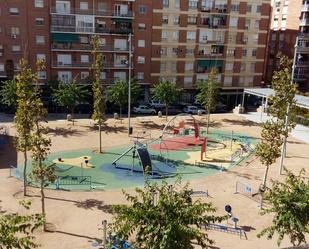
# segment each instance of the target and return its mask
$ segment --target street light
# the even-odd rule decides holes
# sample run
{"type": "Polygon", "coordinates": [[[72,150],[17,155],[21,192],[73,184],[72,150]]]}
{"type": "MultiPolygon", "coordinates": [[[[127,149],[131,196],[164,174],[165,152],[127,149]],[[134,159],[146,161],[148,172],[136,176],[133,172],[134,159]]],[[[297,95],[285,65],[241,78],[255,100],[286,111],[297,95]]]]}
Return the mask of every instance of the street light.
{"type": "Polygon", "coordinates": [[[129,46],[129,57],[128,61],[129,71],[128,88],[128,134],[130,137],[131,131],[131,98],[131,66],[132,48],[132,35],[133,34],[129,33],[129,40],[128,38],[129,46]]]}

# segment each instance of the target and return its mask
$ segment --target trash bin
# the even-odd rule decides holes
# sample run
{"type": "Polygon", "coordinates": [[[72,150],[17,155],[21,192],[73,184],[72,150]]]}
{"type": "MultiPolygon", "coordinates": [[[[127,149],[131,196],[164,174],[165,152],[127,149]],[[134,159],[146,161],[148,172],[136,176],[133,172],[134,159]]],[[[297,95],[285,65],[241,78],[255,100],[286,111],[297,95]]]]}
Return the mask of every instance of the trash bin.
{"type": "Polygon", "coordinates": [[[133,127],[129,127],[129,135],[132,135],[133,133],[133,127]]]}
{"type": "Polygon", "coordinates": [[[72,115],[71,114],[67,114],[67,121],[72,121],[72,115]]]}
{"type": "Polygon", "coordinates": [[[162,116],[162,111],[158,111],[158,117],[161,118],[162,116]]]}
{"type": "Polygon", "coordinates": [[[119,119],[119,117],[118,113],[114,113],[114,119],[119,119]]]}
{"type": "Polygon", "coordinates": [[[202,111],[200,110],[198,110],[198,116],[202,116],[202,111]]]}

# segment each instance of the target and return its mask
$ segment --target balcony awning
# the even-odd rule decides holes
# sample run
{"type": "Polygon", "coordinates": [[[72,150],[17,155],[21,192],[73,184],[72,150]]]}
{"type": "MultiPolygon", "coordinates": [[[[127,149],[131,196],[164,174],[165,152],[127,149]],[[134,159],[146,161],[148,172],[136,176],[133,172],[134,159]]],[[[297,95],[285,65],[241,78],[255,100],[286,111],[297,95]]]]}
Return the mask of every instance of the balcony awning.
{"type": "Polygon", "coordinates": [[[132,23],[133,20],[132,19],[122,18],[112,18],[112,22],[113,21],[121,23],[132,23]]]}
{"type": "Polygon", "coordinates": [[[221,60],[199,60],[198,62],[198,66],[201,67],[219,67],[223,65],[223,61],[221,60]]]}
{"type": "Polygon", "coordinates": [[[53,33],[52,36],[52,41],[61,42],[77,42],[81,39],[80,38],[78,34],[69,34],[57,33],[53,33]]]}

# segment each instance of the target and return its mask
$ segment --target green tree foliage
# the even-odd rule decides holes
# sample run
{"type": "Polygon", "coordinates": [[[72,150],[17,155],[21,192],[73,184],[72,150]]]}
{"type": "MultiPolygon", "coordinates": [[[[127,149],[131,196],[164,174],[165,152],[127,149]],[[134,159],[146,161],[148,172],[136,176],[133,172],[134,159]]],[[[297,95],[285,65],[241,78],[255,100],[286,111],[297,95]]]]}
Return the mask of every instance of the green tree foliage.
{"type": "Polygon", "coordinates": [[[101,74],[103,67],[104,60],[103,57],[102,53],[98,52],[100,45],[99,37],[95,35],[92,39],[92,43],[94,50],[93,49],[94,62],[92,66],[93,73],[94,75],[94,79],[92,84],[93,98],[93,110],[92,119],[98,121],[99,129],[99,152],[102,153],[102,142],[101,127],[102,123],[104,120],[105,112],[105,108],[104,89],[101,82],[101,74]]]}
{"type": "Polygon", "coordinates": [[[217,103],[219,95],[220,85],[217,79],[218,72],[216,68],[212,68],[207,80],[206,81],[202,81],[197,84],[197,89],[199,92],[196,97],[197,100],[204,105],[207,112],[207,134],[209,129],[210,116],[210,112],[213,111],[217,103]]]}
{"type": "MultiPolygon", "coordinates": [[[[23,216],[15,213],[10,214],[0,214],[0,249],[10,249],[14,248],[21,249],[25,249],[38,248],[38,244],[35,242],[35,238],[33,235],[34,230],[42,226],[44,221],[44,217],[40,214],[28,215],[23,216]]],[[[23,205],[28,209],[30,204],[26,204],[23,205]]]]}
{"type": "Polygon", "coordinates": [[[137,196],[124,193],[127,200],[132,205],[128,206],[120,205],[114,207],[115,214],[114,221],[111,226],[112,229],[120,239],[125,239],[131,237],[139,248],[155,249],[159,248],[170,249],[187,249],[194,248],[191,242],[195,241],[203,248],[207,248],[207,243],[212,244],[213,242],[203,230],[203,232],[197,227],[201,224],[208,224],[213,222],[222,221],[225,217],[218,217],[213,214],[216,210],[211,203],[202,203],[198,200],[194,201],[191,198],[192,191],[186,184],[183,188],[179,179],[178,179],[175,184],[170,186],[165,182],[161,185],[146,182],[145,189],[136,189],[137,196]],[[157,193],[157,201],[155,201],[154,194],[157,193]]]}
{"type": "MultiPolygon", "coordinates": [[[[58,88],[53,90],[53,99],[56,104],[60,106],[65,107],[71,112],[73,118],[74,116],[74,111],[77,104],[79,102],[85,101],[89,93],[87,89],[84,86],[80,85],[73,81],[72,81],[65,83],[66,82],[61,82],[58,86],[58,88]]],[[[73,119],[73,126],[74,124],[74,117],[73,119]]]]}
{"type": "MultiPolygon", "coordinates": [[[[20,62],[21,67],[21,71],[16,77],[16,83],[17,91],[16,89],[17,101],[17,108],[15,116],[16,126],[18,136],[16,140],[16,147],[18,151],[23,152],[24,158],[24,167],[23,171],[24,185],[24,194],[26,197],[27,193],[26,189],[27,183],[27,167],[28,157],[27,152],[31,149],[32,145],[31,134],[34,128],[34,117],[36,112],[35,107],[33,104],[37,97],[35,93],[34,85],[38,82],[38,74],[33,72],[29,66],[26,60],[22,59],[20,62]]],[[[37,72],[41,71],[45,67],[40,60],[37,64],[37,72]]]]}
{"type": "MultiPolygon", "coordinates": [[[[50,182],[54,182],[56,179],[56,177],[53,164],[51,165],[46,162],[48,155],[50,151],[51,141],[50,139],[43,136],[48,132],[40,123],[47,115],[47,111],[44,107],[41,99],[37,98],[33,103],[35,107],[36,111],[34,120],[35,126],[34,131],[32,137],[32,143],[33,145],[31,150],[33,167],[32,172],[32,176],[35,181],[39,182],[41,197],[41,202],[42,214],[45,218],[46,215],[45,208],[45,196],[44,189],[50,182]]],[[[37,88],[37,94],[39,97],[39,92],[37,88]]],[[[44,223],[44,231],[45,229],[45,221],[44,223]]]]}
{"type": "MultiPolygon", "coordinates": [[[[127,82],[119,80],[113,85],[108,88],[108,100],[112,102],[119,106],[120,111],[119,113],[121,118],[123,108],[128,105],[128,98],[129,86],[127,82]]],[[[132,103],[136,102],[140,94],[141,90],[140,86],[136,80],[132,80],[131,83],[131,103],[132,103]]]]}
{"type": "Polygon", "coordinates": [[[17,93],[16,95],[17,89],[17,85],[15,80],[8,80],[4,82],[2,87],[0,91],[0,102],[10,107],[16,108],[17,104],[17,93]]]}
{"type": "Polygon", "coordinates": [[[166,119],[167,121],[168,113],[168,107],[174,103],[180,95],[182,89],[177,88],[176,84],[173,83],[169,81],[161,81],[160,83],[155,85],[154,90],[154,97],[155,99],[160,101],[165,104],[166,112],[166,119]]]}
{"type": "Polygon", "coordinates": [[[309,184],[308,179],[306,180],[304,176],[304,170],[302,170],[298,176],[292,174],[291,172],[287,171],[287,176],[283,182],[275,181],[272,183],[272,187],[265,192],[265,198],[271,205],[271,207],[263,211],[262,215],[269,214],[273,215],[273,224],[269,227],[263,230],[257,237],[265,236],[269,239],[272,239],[275,233],[278,234],[278,238],[277,242],[279,247],[284,237],[288,236],[291,242],[294,246],[302,243],[306,243],[306,237],[309,233],[309,184]]]}

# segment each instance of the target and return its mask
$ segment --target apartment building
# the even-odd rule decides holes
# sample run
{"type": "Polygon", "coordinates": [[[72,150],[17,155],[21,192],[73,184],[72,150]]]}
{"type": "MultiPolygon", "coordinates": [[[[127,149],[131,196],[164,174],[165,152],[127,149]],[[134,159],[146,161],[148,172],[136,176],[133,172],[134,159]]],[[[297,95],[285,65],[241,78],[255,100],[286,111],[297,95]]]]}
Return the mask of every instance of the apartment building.
{"type": "Polygon", "coordinates": [[[92,48],[90,41],[93,35],[99,35],[101,45],[100,50],[105,58],[101,78],[103,84],[113,84],[117,79],[128,80],[129,74],[144,85],[146,97],[152,85],[163,79],[171,80],[188,91],[194,93],[194,82],[207,78],[212,67],[216,67],[219,73],[218,78],[226,92],[234,93],[244,87],[259,86],[263,83],[263,73],[268,33],[270,9],[269,0],[142,0],[0,0],[0,77],[11,78],[18,69],[18,60],[25,56],[33,66],[36,59],[46,59],[46,70],[40,73],[41,83],[55,79],[66,81],[73,79],[83,84],[89,84],[92,78],[90,67],[93,61],[92,48]]]}
{"type": "Polygon", "coordinates": [[[303,0],[273,0],[272,3],[271,26],[270,31],[268,51],[268,59],[265,69],[266,76],[265,77],[267,84],[271,84],[272,74],[277,68],[277,61],[276,57],[279,52],[294,60],[296,56],[294,80],[299,85],[299,89],[305,91],[309,89],[308,78],[309,80],[309,51],[308,36],[309,20],[308,22],[309,14],[309,1],[303,0]],[[296,51],[295,50],[296,41],[297,42],[296,51]]]}

